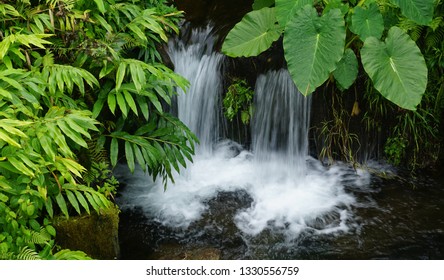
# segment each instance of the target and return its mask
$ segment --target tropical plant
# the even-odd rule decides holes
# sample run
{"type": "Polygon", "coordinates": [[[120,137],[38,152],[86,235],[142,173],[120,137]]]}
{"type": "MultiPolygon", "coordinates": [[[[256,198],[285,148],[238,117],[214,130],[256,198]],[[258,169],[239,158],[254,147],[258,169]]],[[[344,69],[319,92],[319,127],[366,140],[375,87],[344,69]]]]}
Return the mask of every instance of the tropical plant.
{"type": "Polygon", "coordinates": [[[408,1],[388,0],[325,0],[321,1],[305,0],[280,0],[270,1],[256,0],[252,10],[228,33],[221,50],[229,56],[255,56],[269,48],[273,42],[283,36],[283,48],[289,71],[296,85],[304,95],[308,95],[330,78],[334,77],[340,86],[345,89],[349,88],[356,78],[358,70],[357,58],[359,57],[365,71],[373,82],[374,86],[383,96],[402,108],[415,110],[426,89],[428,72],[424,58],[416,44],[404,30],[396,26],[401,20],[408,19],[419,25],[431,25],[434,21],[434,9],[439,1],[429,0],[412,0],[408,1]]]}
{"type": "Polygon", "coordinates": [[[333,163],[338,158],[354,165],[358,163],[358,158],[357,154],[361,146],[358,135],[350,131],[350,124],[352,117],[359,113],[357,107],[357,102],[355,105],[351,113],[343,106],[344,93],[342,92],[337,93],[333,90],[330,96],[331,100],[331,105],[330,109],[332,114],[331,119],[323,121],[319,129],[318,137],[322,144],[319,154],[319,158],[325,161],[329,164],[333,163]]]}
{"type": "Polygon", "coordinates": [[[240,79],[234,79],[233,83],[228,87],[228,90],[223,100],[224,113],[228,120],[231,121],[240,113],[241,117],[242,124],[248,124],[251,118],[253,111],[253,98],[254,92],[247,84],[246,80],[240,79]]]}
{"type": "Polygon", "coordinates": [[[155,46],[166,41],[168,32],[178,32],[177,24],[181,13],[161,0],[149,1],[99,0],[92,1],[78,0],[0,1],[0,258],[85,258],[83,253],[67,251],[53,252],[55,231],[51,224],[52,217],[59,214],[66,216],[97,211],[110,206],[116,183],[111,174],[105,171],[109,165],[115,166],[120,156],[125,156],[130,170],[134,171],[136,162],[153,175],[162,177],[165,185],[172,176],[172,168],[179,170],[179,165],[185,165],[185,158],[191,159],[197,139],[179,120],[164,112],[163,106],[169,104],[177,86],[186,88],[188,82],[161,63],[161,57],[155,46]],[[91,142],[95,151],[107,150],[108,159],[92,164],[91,142]]]}

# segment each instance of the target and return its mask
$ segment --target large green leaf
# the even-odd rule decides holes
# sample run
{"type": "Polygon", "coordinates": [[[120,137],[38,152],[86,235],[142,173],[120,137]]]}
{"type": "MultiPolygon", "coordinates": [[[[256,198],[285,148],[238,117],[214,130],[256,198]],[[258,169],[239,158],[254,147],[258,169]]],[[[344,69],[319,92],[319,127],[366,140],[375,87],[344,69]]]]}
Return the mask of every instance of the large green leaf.
{"type": "Polygon", "coordinates": [[[337,67],[333,74],[336,80],[343,89],[347,89],[353,84],[357,77],[358,71],[358,61],[354,52],[349,47],[344,53],[344,55],[337,65],[337,67]]]}
{"type": "Polygon", "coordinates": [[[408,18],[419,24],[426,25],[430,24],[432,22],[434,11],[434,0],[390,0],[395,4],[400,7],[402,13],[408,18]]]}
{"type": "Polygon", "coordinates": [[[352,24],[350,27],[351,31],[356,34],[359,35],[363,42],[367,38],[372,36],[380,39],[384,30],[384,23],[382,15],[379,10],[377,4],[373,3],[367,8],[355,7],[354,12],[352,16],[352,24]]]}
{"type": "Polygon", "coordinates": [[[312,6],[314,2],[313,0],[276,0],[276,5],[275,3],[276,9],[276,14],[279,24],[283,27],[285,27],[290,20],[300,9],[307,5],[311,5],[312,6]]]}
{"type": "Polygon", "coordinates": [[[269,48],[274,41],[278,40],[282,32],[279,26],[276,22],[275,12],[274,8],[264,8],[260,10],[249,12],[228,34],[222,46],[222,52],[229,56],[236,57],[244,56],[246,57],[258,55],[269,48]]]}
{"type": "Polygon", "coordinates": [[[373,37],[367,38],[361,51],[362,61],[365,70],[369,75],[373,82],[375,87],[384,97],[403,108],[414,110],[419,103],[426,88],[428,71],[423,57],[419,49],[413,40],[403,31],[397,27],[392,27],[389,31],[385,43],[373,37]]]}
{"type": "Polygon", "coordinates": [[[284,47],[285,57],[288,64],[288,69],[295,83],[301,92],[305,95],[311,94],[314,90],[328,79],[330,73],[335,69],[337,64],[343,56],[345,40],[345,24],[340,9],[333,9],[320,18],[315,8],[306,5],[287,25],[284,35],[284,47]]]}

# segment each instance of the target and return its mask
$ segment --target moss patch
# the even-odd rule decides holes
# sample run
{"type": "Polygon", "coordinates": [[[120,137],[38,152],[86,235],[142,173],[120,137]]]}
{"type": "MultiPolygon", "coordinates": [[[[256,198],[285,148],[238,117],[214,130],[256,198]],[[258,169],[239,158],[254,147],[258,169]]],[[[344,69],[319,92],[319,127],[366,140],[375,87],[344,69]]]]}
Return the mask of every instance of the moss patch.
{"type": "Polygon", "coordinates": [[[73,250],[79,250],[83,251],[93,258],[98,259],[115,259],[119,257],[118,225],[119,223],[119,209],[116,207],[112,207],[103,211],[102,209],[100,215],[95,212],[90,215],[84,215],[67,219],[63,217],[55,218],[54,225],[57,231],[56,242],[60,247],[73,250]]]}

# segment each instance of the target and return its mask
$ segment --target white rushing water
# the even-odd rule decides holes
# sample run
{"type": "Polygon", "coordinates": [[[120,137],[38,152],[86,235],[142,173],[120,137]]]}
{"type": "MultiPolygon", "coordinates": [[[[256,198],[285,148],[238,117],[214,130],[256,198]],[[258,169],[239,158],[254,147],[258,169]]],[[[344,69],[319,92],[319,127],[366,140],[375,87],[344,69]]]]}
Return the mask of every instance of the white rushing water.
{"type": "MultiPolygon", "coordinates": [[[[258,77],[255,90],[255,114],[252,121],[252,151],[246,151],[237,143],[227,140],[219,142],[219,103],[221,92],[221,84],[220,71],[223,58],[221,54],[211,52],[211,37],[208,30],[193,33],[194,44],[188,45],[176,43],[170,45],[169,51],[177,72],[183,75],[191,81],[191,87],[187,93],[182,93],[178,99],[178,116],[201,138],[201,144],[194,159],[194,163],[189,165],[185,173],[175,177],[175,184],[170,183],[166,192],[160,183],[152,182],[151,178],[141,172],[125,176],[127,186],[119,201],[121,207],[140,207],[150,217],[167,226],[175,228],[186,228],[193,222],[199,220],[208,208],[207,201],[217,196],[218,192],[243,190],[251,196],[253,202],[249,208],[239,210],[233,218],[238,228],[247,235],[255,235],[267,228],[283,231],[290,236],[296,236],[305,229],[318,233],[328,233],[348,230],[348,222],[352,214],[350,209],[355,202],[355,198],[344,190],[342,179],[350,170],[344,167],[336,166],[327,169],[318,162],[308,156],[308,136],[310,108],[311,101],[298,92],[286,70],[272,71],[258,77]]],[[[353,180],[368,180],[365,175],[355,176],[353,180]]]]}
{"type": "Polygon", "coordinates": [[[221,91],[222,91],[221,70],[224,55],[217,53],[213,53],[213,46],[214,40],[211,34],[211,28],[209,28],[202,30],[193,30],[191,36],[189,45],[184,44],[182,41],[174,40],[170,41],[168,50],[171,60],[175,67],[175,72],[186,78],[190,83],[190,87],[186,94],[180,89],[177,99],[177,110],[179,119],[191,129],[199,139],[201,144],[198,153],[212,154],[212,144],[216,142],[219,138],[220,101],[221,91]]]}

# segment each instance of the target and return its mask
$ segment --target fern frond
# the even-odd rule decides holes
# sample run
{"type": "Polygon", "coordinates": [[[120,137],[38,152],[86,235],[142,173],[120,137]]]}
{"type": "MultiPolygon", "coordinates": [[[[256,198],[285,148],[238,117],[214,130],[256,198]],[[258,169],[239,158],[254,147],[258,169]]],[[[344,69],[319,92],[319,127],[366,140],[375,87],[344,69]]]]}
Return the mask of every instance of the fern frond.
{"type": "Polygon", "coordinates": [[[425,37],[425,44],[427,49],[432,49],[438,47],[444,39],[444,25],[442,22],[441,27],[442,28],[437,28],[436,30],[430,29],[426,36],[425,37]]]}
{"type": "Polygon", "coordinates": [[[16,260],[41,260],[41,258],[39,255],[36,251],[25,246],[20,251],[16,256],[14,256],[16,260]]]}
{"type": "Polygon", "coordinates": [[[423,29],[424,31],[424,26],[419,25],[413,21],[407,18],[402,18],[398,24],[398,28],[399,27],[409,34],[413,41],[414,39],[415,43],[421,36],[423,29]]]}
{"type": "Polygon", "coordinates": [[[31,235],[29,237],[25,238],[25,242],[31,244],[40,244],[38,245],[48,244],[48,243],[51,239],[51,238],[50,234],[46,231],[46,229],[42,227],[39,232],[37,231],[31,231],[31,235]]]}
{"type": "Polygon", "coordinates": [[[382,14],[386,13],[395,8],[396,8],[396,4],[395,6],[390,0],[379,0],[378,2],[379,8],[382,14]]]}
{"type": "Polygon", "coordinates": [[[85,253],[81,251],[72,251],[68,249],[64,249],[54,254],[54,257],[58,260],[90,260],[93,258],[91,258],[85,253]]]}
{"type": "Polygon", "coordinates": [[[441,17],[435,17],[430,24],[430,28],[431,27],[433,31],[435,31],[440,27],[442,27],[443,19],[443,17],[439,16],[441,17]]]}

